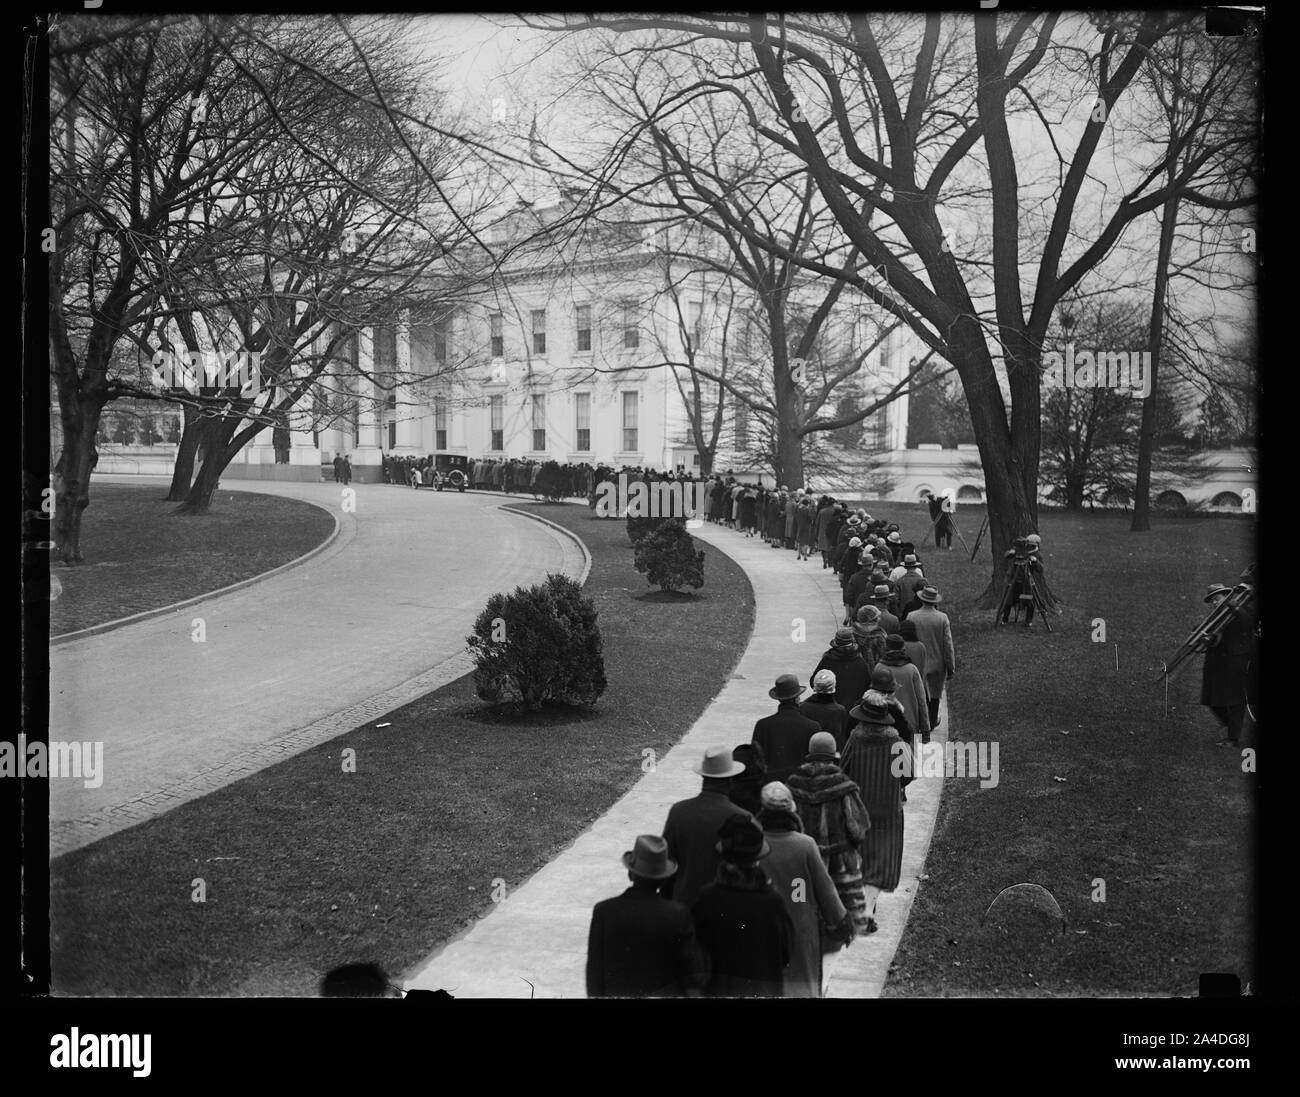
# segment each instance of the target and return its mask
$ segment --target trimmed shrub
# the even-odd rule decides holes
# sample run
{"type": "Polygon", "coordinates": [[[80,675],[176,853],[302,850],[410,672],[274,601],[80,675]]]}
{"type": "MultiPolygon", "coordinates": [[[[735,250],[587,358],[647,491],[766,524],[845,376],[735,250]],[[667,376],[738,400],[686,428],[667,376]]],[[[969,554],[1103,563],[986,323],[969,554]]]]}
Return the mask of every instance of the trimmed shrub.
{"type": "Polygon", "coordinates": [[[541,585],[493,595],[474,623],[474,634],[466,638],[475,666],[474,678],[477,695],[485,701],[513,700],[534,712],[550,701],[592,707],[606,688],[601,636],[596,623],[597,611],[576,582],[563,574],[550,574],[541,585]]]}
{"type": "Polygon", "coordinates": [[[684,520],[661,520],[659,527],[636,544],[634,560],[636,569],[647,575],[647,581],[666,591],[678,591],[682,586],[703,587],[704,551],[695,549],[695,541],[686,529],[684,520]]]}
{"type": "Polygon", "coordinates": [[[627,532],[629,539],[634,547],[639,545],[642,541],[663,526],[669,519],[665,517],[634,517],[630,515],[627,518],[627,532]]]}

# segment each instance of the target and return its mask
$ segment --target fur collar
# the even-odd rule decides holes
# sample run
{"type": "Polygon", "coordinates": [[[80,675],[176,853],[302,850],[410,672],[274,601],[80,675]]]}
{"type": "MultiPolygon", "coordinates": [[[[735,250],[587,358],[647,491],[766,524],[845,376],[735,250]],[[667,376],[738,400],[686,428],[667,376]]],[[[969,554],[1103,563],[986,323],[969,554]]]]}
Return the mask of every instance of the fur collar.
{"type": "Polygon", "coordinates": [[[769,890],[772,886],[770,880],[761,866],[738,866],[722,860],[718,867],[716,882],[726,889],[758,892],[769,890]]]}
{"type": "Polygon", "coordinates": [[[912,661],[904,649],[903,651],[887,651],[880,661],[887,665],[892,666],[910,665],[912,661]]]}
{"type": "Polygon", "coordinates": [[[834,762],[805,762],[787,778],[786,783],[799,802],[811,804],[820,804],[839,799],[857,789],[854,783],[834,762]]]}

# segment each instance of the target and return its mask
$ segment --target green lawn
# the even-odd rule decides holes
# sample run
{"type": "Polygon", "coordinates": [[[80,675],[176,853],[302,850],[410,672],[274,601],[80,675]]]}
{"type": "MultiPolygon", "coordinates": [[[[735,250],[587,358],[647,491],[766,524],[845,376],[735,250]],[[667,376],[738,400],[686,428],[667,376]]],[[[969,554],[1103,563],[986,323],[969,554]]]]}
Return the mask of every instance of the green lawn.
{"type": "Polygon", "coordinates": [[[173,513],[178,504],[165,501],[166,487],[159,485],[96,484],[83,518],[82,545],[86,563],[73,567],[56,565],[50,574],[63,588],[51,606],[50,636],[79,630],[204,594],[259,574],[293,560],[320,544],[334,528],[333,518],[321,508],[301,501],[256,493],[219,491],[214,497],[209,515],[181,517],[173,513]]]}
{"type": "MultiPolygon", "coordinates": [[[[993,612],[973,606],[989,577],[989,548],[972,565],[963,551],[925,553],[928,576],[942,589],[953,620],[959,667],[949,698],[957,739],[999,741],[1000,784],[984,791],[975,780],[947,780],[923,881],[886,988],[886,995],[1191,995],[1201,972],[1236,972],[1245,984],[1253,975],[1254,775],[1243,775],[1241,754],[1214,745],[1220,734],[1215,718],[1199,706],[1200,660],[1196,658],[1171,685],[1166,719],[1163,687],[1154,681],[1160,667],[1207,611],[1200,599],[1211,580],[1232,583],[1254,555],[1254,523],[1231,519],[1164,519],[1147,535],[1129,534],[1127,516],[1042,514],[1040,525],[1049,584],[1066,605],[1051,629],[992,628],[993,612]],[[1039,883],[1054,896],[1068,920],[1064,935],[1051,932],[1052,920],[1025,908],[981,920],[1000,889],[1023,882],[1039,883]],[[1092,642],[1096,618],[1105,620],[1106,643],[1092,642]]],[[[961,507],[959,523],[972,547],[983,508],[961,507]]],[[[879,515],[915,510],[904,530],[923,520],[919,509],[879,504],[879,515]]]]}
{"type": "Polygon", "coordinates": [[[753,595],[742,571],[719,553],[706,549],[705,586],[693,600],[663,600],[635,572],[622,521],[597,521],[585,507],[528,505],[581,534],[595,559],[586,590],[599,611],[609,688],[593,713],[560,712],[524,722],[482,705],[466,677],[352,732],[149,822],[57,859],[50,865],[54,988],[60,994],[240,995],[312,995],[323,971],[359,958],[377,961],[395,978],[489,908],[495,878],[514,889],[553,857],[641,776],[642,750],[662,753],[682,736],[725,682],[747,642],[753,624],[753,595]],[[342,773],[342,749],[356,750],[357,773],[342,773]],[[206,903],[191,902],[191,880],[206,882],[206,903]]]}

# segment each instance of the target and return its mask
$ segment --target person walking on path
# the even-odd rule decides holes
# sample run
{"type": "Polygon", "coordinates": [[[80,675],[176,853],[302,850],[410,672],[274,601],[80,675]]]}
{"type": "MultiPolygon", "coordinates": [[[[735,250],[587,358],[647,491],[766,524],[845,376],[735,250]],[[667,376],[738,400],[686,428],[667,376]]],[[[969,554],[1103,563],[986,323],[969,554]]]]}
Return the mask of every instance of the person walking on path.
{"type": "Polygon", "coordinates": [[[817,515],[815,530],[818,548],[822,557],[823,569],[830,568],[830,555],[835,546],[840,524],[837,519],[839,513],[838,506],[829,497],[823,496],[817,515]]]}
{"type": "Polygon", "coordinates": [[[797,767],[803,759],[809,737],[820,729],[820,725],[800,712],[798,702],[804,691],[795,674],[781,674],[768,695],[779,703],[777,712],[757,721],[753,729],[752,742],[760,747],[767,762],[767,774],[772,779],[782,779],[797,767]]]}
{"type": "Polygon", "coordinates": [[[806,497],[799,504],[796,512],[795,535],[798,552],[797,559],[801,561],[810,559],[815,546],[814,527],[816,516],[812,500],[806,497]]]}
{"type": "Polygon", "coordinates": [[[864,695],[862,703],[883,706],[892,718],[895,730],[899,737],[910,749],[914,749],[915,729],[908,719],[906,709],[896,695],[897,687],[891,669],[883,665],[878,665],[872,672],[870,687],[864,695]]]}
{"type": "Polygon", "coordinates": [[[929,743],[931,727],[929,717],[928,692],[919,668],[912,663],[905,649],[905,641],[900,634],[887,635],[885,655],[874,669],[873,674],[886,670],[892,675],[894,682],[893,694],[901,705],[908,724],[915,734],[920,735],[922,743],[929,743]]]}
{"type": "Polygon", "coordinates": [[[731,779],[728,796],[732,803],[738,808],[756,815],[760,807],[760,795],[763,785],[774,778],[768,776],[765,756],[761,747],[753,743],[743,743],[732,749],[732,759],[744,766],[744,772],[731,779]]]}
{"type": "Polygon", "coordinates": [[[790,777],[788,786],[796,802],[804,832],[813,839],[840,898],[858,930],[866,931],[868,917],[862,871],[862,845],[872,822],[857,787],[840,768],[840,754],[825,732],[811,738],[805,762],[790,777]]]}
{"type": "Polygon", "coordinates": [[[910,614],[908,619],[915,627],[917,638],[926,650],[925,674],[927,686],[931,728],[939,725],[939,704],[946,681],[954,677],[956,668],[955,651],[949,618],[936,607],[943,598],[935,588],[927,586],[917,594],[922,606],[910,614]]]}
{"type": "Polygon", "coordinates": [[[663,830],[669,857],[678,863],[678,873],[665,887],[665,895],[689,907],[715,875],[719,861],[716,846],[718,829],[728,818],[739,812],[748,816],[733,804],[728,796],[730,779],[740,774],[746,767],[732,760],[730,748],[716,747],[706,751],[701,762],[692,768],[703,777],[701,792],[695,797],[675,803],[670,809],[663,830]]]}
{"type": "Polygon", "coordinates": [[[848,710],[835,700],[836,678],[835,673],[827,669],[821,669],[812,678],[813,694],[799,705],[800,712],[817,723],[822,731],[832,734],[838,751],[842,748],[848,737],[848,710]]]}
{"type": "MultiPolygon", "coordinates": [[[[904,640],[903,648],[904,652],[920,673],[924,684],[926,682],[927,662],[926,647],[919,640],[915,623],[908,620],[903,620],[900,626],[900,633],[904,640]]],[[[929,693],[926,685],[926,699],[928,708],[929,693]]]]}
{"type": "Polygon", "coordinates": [[[842,627],[837,630],[829,648],[823,655],[813,673],[813,677],[822,670],[829,670],[836,676],[835,701],[848,711],[864,694],[869,684],[869,671],[859,650],[851,628],[842,627]]]}
{"type": "Polygon", "coordinates": [[[901,874],[904,829],[903,788],[911,779],[913,762],[910,752],[894,730],[894,721],[884,706],[863,700],[849,715],[860,724],[851,734],[842,761],[843,772],[858,788],[870,819],[870,826],[862,844],[863,878],[867,912],[865,932],[872,933],[877,929],[874,917],[877,899],[881,892],[891,892],[897,887],[901,874]]]}
{"type": "Polygon", "coordinates": [[[896,601],[896,595],[887,582],[880,582],[873,587],[869,601],[865,603],[860,598],[855,610],[860,609],[863,604],[872,604],[880,611],[879,624],[886,634],[897,632],[901,623],[900,618],[892,611],[896,601]]]}
{"type": "Polygon", "coordinates": [[[760,862],[770,855],[771,847],[758,823],[747,814],[737,814],[726,820],[719,830],[716,852],[720,860],[714,881],[705,887],[692,907],[698,940],[709,957],[711,974],[704,994],[710,997],[782,997],[785,970],[793,952],[794,928],[783,897],[777,893],[760,862]]]}
{"type": "Polygon", "coordinates": [[[588,943],[586,981],[588,998],[621,997],[625,998],[695,996],[701,992],[707,976],[707,961],[695,938],[694,920],[685,904],[663,897],[661,887],[676,873],[678,866],[668,855],[667,844],[660,836],[638,835],[633,849],[621,857],[632,885],[619,896],[598,902],[593,911],[588,943]]]}
{"type": "Polygon", "coordinates": [[[783,973],[783,997],[818,998],[822,995],[823,967],[823,937],[835,945],[848,945],[854,934],[854,923],[838,894],[820,855],[817,843],[805,833],[790,789],[780,781],[765,785],[762,794],[762,807],[757,817],[772,851],[764,866],[777,893],[785,902],[794,930],[790,960],[783,973]]]}
{"type": "Polygon", "coordinates": [[[900,621],[905,619],[909,611],[908,607],[918,591],[928,585],[922,570],[921,562],[915,554],[906,554],[903,559],[904,574],[895,581],[897,586],[900,621]]]}
{"type": "Polygon", "coordinates": [[[334,482],[339,483],[342,481],[342,459],[337,452],[333,459],[334,482]]]}
{"type": "Polygon", "coordinates": [[[853,633],[864,663],[870,672],[883,657],[887,634],[880,624],[881,612],[875,605],[868,604],[859,609],[853,627],[853,633]]]}

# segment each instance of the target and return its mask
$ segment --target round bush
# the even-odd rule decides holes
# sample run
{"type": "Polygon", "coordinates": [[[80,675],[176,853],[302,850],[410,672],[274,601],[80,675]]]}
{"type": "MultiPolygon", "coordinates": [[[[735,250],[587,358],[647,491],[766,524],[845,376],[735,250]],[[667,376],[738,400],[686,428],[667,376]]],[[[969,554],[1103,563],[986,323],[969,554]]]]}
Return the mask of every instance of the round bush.
{"type": "Polygon", "coordinates": [[[682,586],[703,587],[704,551],[695,549],[695,541],[686,529],[683,520],[663,520],[658,528],[636,543],[634,557],[635,568],[647,576],[648,581],[666,591],[678,591],[682,586]]]}
{"type": "Polygon", "coordinates": [[[592,601],[582,595],[580,586],[568,576],[551,573],[541,585],[493,595],[474,623],[474,634],[466,638],[475,666],[475,686],[479,697],[487,701],[514,700],[534,712],[549,702],[593,706],[606,687],[601,638],[592,601]]]}
{"type": "Polygon", "coordinates": [[[634,547],[638,545],[646,538],[664,525],[669,519],[665,517],[635,517],[629,514],[627,518],[627,532],[629,539],[634,547]]]}

